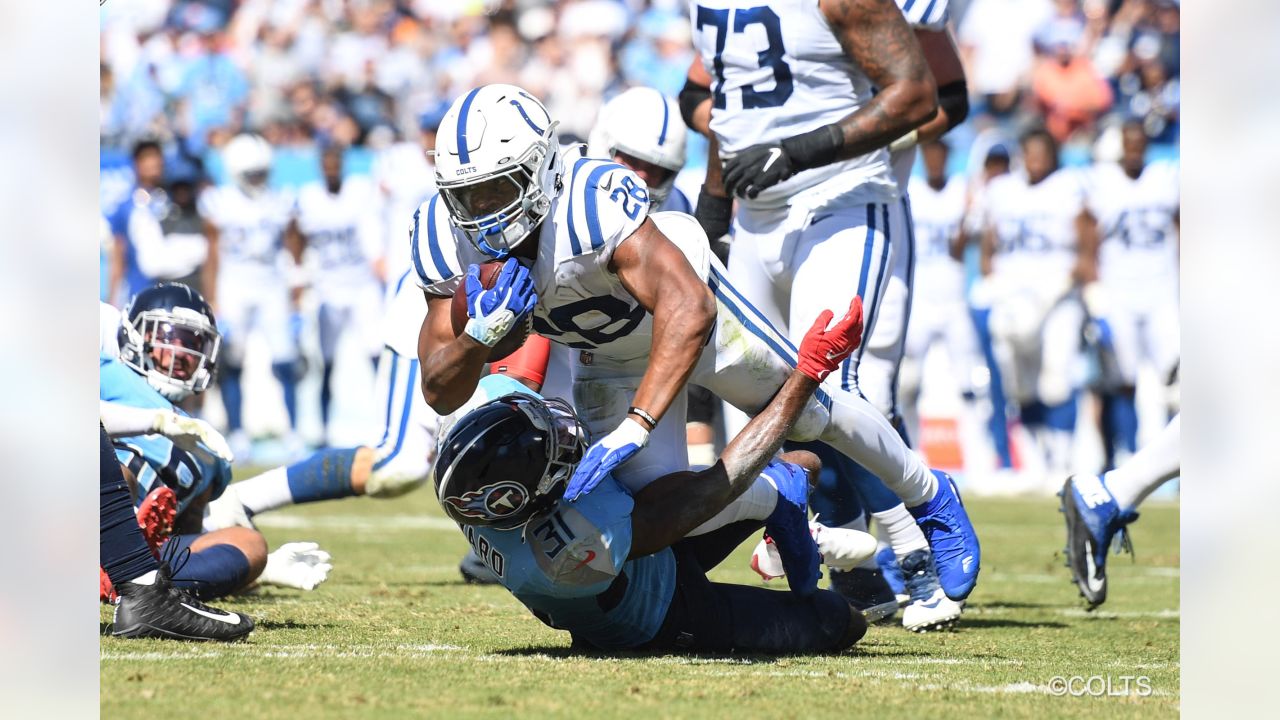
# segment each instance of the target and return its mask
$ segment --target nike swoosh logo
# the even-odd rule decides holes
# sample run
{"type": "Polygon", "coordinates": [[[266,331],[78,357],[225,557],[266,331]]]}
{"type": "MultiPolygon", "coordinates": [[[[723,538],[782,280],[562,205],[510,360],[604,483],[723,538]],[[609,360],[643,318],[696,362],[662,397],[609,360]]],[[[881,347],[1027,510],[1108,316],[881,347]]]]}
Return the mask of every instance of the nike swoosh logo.
{"type": "Polygon", "coordinates": [[[236,625],[240,624],[241,617],[237,614],[215,614],[191,606],[184,603],[179,603],[185,608],[195,613],[207,618],[230,625],[236,625]]]}
{"type": "Polygon", "coordinates": [[[769,149],[770,156],[762,167],[760,172],[762,173],[767,171],[778,158],[782,156],[782,149],[775,147],[769,149]]]}
{"type": "Polygon", "coordinates": [[[1093,552],[1094,550],[1092,542],[1085,542],[1086,585],[1094,592],[1100,592],[1103,586],[1103,581],[1097,577],[1097,568],[1093,558],[1093,552]]]}
{"type": "Polygon", "coordinates": [[[595,552],[589,550],[585,559],[578,563],[573,570],[574,571],[580,569],[588,564],[594,560],[596,556],[595,552]]]}

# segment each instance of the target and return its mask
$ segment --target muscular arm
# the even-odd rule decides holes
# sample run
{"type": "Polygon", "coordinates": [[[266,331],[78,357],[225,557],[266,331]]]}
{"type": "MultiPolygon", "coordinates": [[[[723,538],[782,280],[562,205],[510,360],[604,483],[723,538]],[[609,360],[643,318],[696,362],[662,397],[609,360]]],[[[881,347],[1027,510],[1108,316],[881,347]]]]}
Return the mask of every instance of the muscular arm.
{"type": "Polygon", "coordinates": [[[453,412],[471,397],[479,381],[490,349],[468,335],[455,336],[452,327],[451,306],[452,298],[424,293],[428,309],[421,328],[418,343],[418,355],[422,372],[422,391],[427,402],[435,412],[442,416],[453,412]]]}
{"type": "Polygon", "coordinates": [[[651,554],[671,545],[708,520],[747,489],[778,450],[818,384],[806,376],[795,370],[767,407],[748,424],[728,445],[715,465],[701,472],[678,472],[659,478],[636,494],[632,518],[633,537],[629,558],[636,558],[651,554]]]}
{"type": "Polygon", "coordinates": [[[201,270],[201,287],[204,297],[213,310],[217,313],[217,284],[220,258],[219,245],[219,233],[217,227],[206,220],[203,224],[204,233],[208,242],[208,249],[206,261],[201,270]]]}
{"type": "Polygon", "coordinates": [[[917,143],[937,139],[964,120],[968,113],[968,100],[965,73],[949,30],[935,31],[916,28],[915,35],[939,92],[938,111],[934,118],[916,128],[917,143]]]}
{"type": "Polygon", "coordinates": [[[871,100],[838,123],[842,144],[834,160],[859,156],[885,146],[933,117],[937,109],[937,87],[920,46],[894,0],[820,0],[819,5],[849,57],[859,66],[879,91],[871,100]]]}
{"type": "Polygon", "coordinates": [[[647,218],[632,235],[618,246],[609,263],[609,271],[616,273],[622,284],[653,317],[653,330],[649,362],[633,400],[633,405],[646,411],[656,420],[660,420],[677,394],[683,391],[714,322],[716,307],[710,288],[696,274],[683,253],[647,218]]]}

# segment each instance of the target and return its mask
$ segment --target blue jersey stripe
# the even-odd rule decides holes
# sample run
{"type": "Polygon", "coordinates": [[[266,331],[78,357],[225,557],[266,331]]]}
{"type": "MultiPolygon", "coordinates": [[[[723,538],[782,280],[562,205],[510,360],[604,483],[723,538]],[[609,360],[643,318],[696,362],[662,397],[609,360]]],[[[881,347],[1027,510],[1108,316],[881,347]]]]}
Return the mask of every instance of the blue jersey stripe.
{"type": "Polygon", "coordinates": [[[413,358],[409,363],[408,372],[406,376],[405,391],[399,426],[395,444],[391,452],[373,465],[374,472],[380,469],[396,457],[402,448],[411,411],[414,395],[417,390],[416,376],[419,361],[413,358]]]}
{"type": "Polygon", "coordinates": [[[668,129],[669,117],[669,107],[665,96],[661,91],[657,91],[663,112],[662,123],[658,140],[659,147],[664,145],[668,129]]]}
{"type": "Polygon", "coordinates": [[[598,249],[603,246],[604,240],[597,212],[598,197],[595,191],[598,187],[600,179],[604,174],[612,170],[626,168],[616,163],[605,163],[592,170],[588,176],[583,189],[585,196],[585,213],[592,250],[598,249]]]}
{"type": "Polygon", "coordinates": [[[423,283],[429,283],[429,279],[420,258],[419,241],[420,213],[421,210],[420,206],[415,212],[413,216],[413,230],[411,240],[411,254],[415,269],[423,283]]]}
{"type": "MultiPolygon", "coordinates": [[[[880,292],[885,276],[891,243],[888,212],[888,204],[882,206],[884,224],[883,233],[883,240],[879,265],[879,269],[869,308],[866,313],[866,328],[873,328],[878,316],[880,292]]],[[[857,354],[859,363],[866,349],[864,344],[859,347],[857,354]]]]}
{"type": "Polygon", "coordinates": [[[573,253],[575,257],[582,254],[582,245],[576,230],[574,207],[573,178],[576,177],[579,168],[585,163],[589,162],[589,158],[579,158],[575,163],[572,171],[570,175],[570,192],[567,212],[568,218],[568,227],[571,246],[573,253]]]}
{"type": "MultiPolygon", "coordinates": [[[[907,296],[903,324],[899,340],[899,351],[897,356],[901,358],[905,352],[905,346],[912,311],[914,292],[915,254],[915,245],[913,220],[909,197],[904,194],[901,203],[907,238],[907,296]]],[[[898,387],[900,371],[902,363],[900,362],[895,366],[891,390],[891,406],[896,416],[901,416],[898,412],[898,387]]],[[[903,428],[899,432],[910,447],[909,441],[903,428]]]]}
{"type": "Polygon", "coordinates": [[[441,250],[438,235],[436,219],[436,209],[440,196],[436,195],[431,199],[428,209],[428,245],[432,258],[433,263],[440,276],[441,281],[451,279],[455,274],[448,264],[441,250]]]}
{"type": "Polygon", "coordinates": [[[467,136],[467,124],[469,109],[473,100],[481,88],[471,90],[465,98],[461,107],[458,120],[457,133],[457,141],[459,152],[459,161],[462,163],[470,163],[467,136]]]}
{"type": "Polygon", "coordinates": [[[930,22],[929,18],[938,0],[930,0],[929,5],[925,9],[920,19],[920,24],[927,24],[930,22]]]}
{"type": "MultiPolygon", "coordinates": [[[[407,279],[411,270],[406,270],[400,277],[397,282],[395,286],[394,294],[398,294],[403,286],[404,283],[407,279]]],[[[415,250],[415,256],[416,254],[416,248],[415,250]]]]}
{"type": "MultiPolygon", "coordinates": [[[[772,334],[766,332],[736,303],[734,299],[725,289],[732,287],[712,268],[713,274],[708,283],[714,294],[721,302],[748,331],[761,340],[793,369],[798,365],[795,355],[779,344],[779,340],[789,345],[788,341],[776,331],[772,334]]],[[[830,396],[819,387],[815,392],[815,397],[829,411],[832,403],[830,396]]],[[[756,315],[755,319],[763,326],[773,329],[766,318],[756,315]]]]}

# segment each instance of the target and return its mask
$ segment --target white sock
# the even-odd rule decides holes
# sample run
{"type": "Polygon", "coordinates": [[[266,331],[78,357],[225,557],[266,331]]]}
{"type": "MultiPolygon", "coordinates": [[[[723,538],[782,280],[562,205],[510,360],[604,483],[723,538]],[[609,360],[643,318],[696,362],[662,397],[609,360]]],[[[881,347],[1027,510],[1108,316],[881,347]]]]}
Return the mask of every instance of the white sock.
{"type": "Polygon", "coordinates": [[[244,481],[236,483],[232,486],[240,501],[251,514],[277,509],[294,503],[288,484],[287,467],[279,467],[244,481]]]}
{"type": "Polygon", "coordinates": [[[1104,475],[1104,482],[1122,510],[1135,508],[1158,487],[1180,473],[1180,413],[1169,424],[1153,441],[1136,452],[1126,463],[1104,475]]]}
{"type": "Polygon", "coordinates": [[[776,507],[778,492],[772,481],[762,473],[745,492],[713,517],[689,533],[690,536],[700,535],[743,520],[766,520],[776,507]]]}
{"type": "Polygon", "coordinates": [[[128,581],[127,582],[140,585],[146,585],[148,586],[154,584],[157,577],[157,570],[152,570],[138,577],[128,581]]]}
{"type": "Polygon", "coordinates": [[[884,537],[893,548],[896,558],[901,559],[913,551],[928,548],[928,543],[914,518],[902,503],[888,510],[871,513],[873,517],[884,532],[884,537]]]}
{"type": "MultiPolygon", "coordinates": [[[[837,527],[865,532],[868,532],[868,524],[866,514],[860,514],[855,520],[837,527]]],[[[860,569],[873,570],[878,570],[879,567],[874,556],[859,563],[856,567],[860,569]]]]}

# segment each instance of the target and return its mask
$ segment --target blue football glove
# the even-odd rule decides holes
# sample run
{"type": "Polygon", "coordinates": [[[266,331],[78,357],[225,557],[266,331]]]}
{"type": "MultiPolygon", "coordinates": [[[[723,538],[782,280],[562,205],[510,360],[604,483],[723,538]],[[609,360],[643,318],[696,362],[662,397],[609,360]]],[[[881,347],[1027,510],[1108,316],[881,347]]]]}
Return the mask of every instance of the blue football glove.
{"type": "Polygon", "coordinates": [[[619,427],[589,447],[585,455],[578,465],[565,490],[564,497],[570,501],[574,501],[595,488],[609,473],[632,457],[648,443],[649,433],[642,425],[631,418],[626,418],[619,427]]]}
{"type": "Polygon", "coordinates": [[[487,347],[493,347],[519,322],[528,316],[537,303],[537,296],[532,277],[528,269],[514,259],[507,259],[492,288],[485,289],[481,283],[479,266],[475,264],[469,266],[465,282],[469,320],[464,329],[465,333],[487,347]]]}

